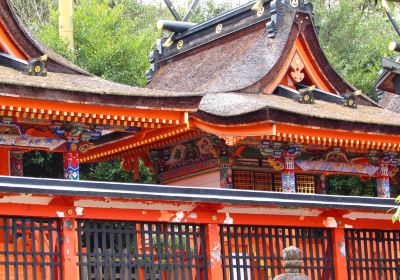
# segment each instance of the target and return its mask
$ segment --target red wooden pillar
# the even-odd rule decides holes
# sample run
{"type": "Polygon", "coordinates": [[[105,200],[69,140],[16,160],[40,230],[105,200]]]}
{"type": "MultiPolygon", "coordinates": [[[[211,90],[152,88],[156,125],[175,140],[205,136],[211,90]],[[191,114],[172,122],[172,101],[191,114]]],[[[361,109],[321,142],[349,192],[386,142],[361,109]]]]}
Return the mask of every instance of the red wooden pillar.
{"type": "Polygon", "coordinates": [[[78,263],[77,250],[77,234],[75,230],[76,224],[75,219],[69,218],[65,218],[61,220],[62,225],[61,234],[62,242],[61,253],[62,275],[62,279],[79,279],[79,269],[77,263],[78,263]]]}
{"type": "Polygon", "coordinates": [[[208,280],[219,280],[223,279],[222,263],[221,254],[221,245],[219,228],[219,224],[207,224],[206,227],[206,256],[210,264],[208,268],[208,280]]]}
{"type": "Polygon", "coordinates": [[[139,161],[139,157],[136,156],[134,159],[133,166],[134,164],[133,168],[134,174],[134,182],[139,182],[140,180],[140,174],[139,161]]]}
{"type": "Polygon", "coordinates": [[[9,150],[4,148],[0,148],[0,175],[5,176],[9,176],[10,174],[10,158],[9,150]]]}
{"type": "Polygon", "coordinates": [[[343,228],[334,228],[333,230],[332,228],[333,244],[333,255],[334,265],[335,279],[338,280],[346,280],[348,279],[347,270],[346,251],[345,246],[345,229],[343,228]]]}

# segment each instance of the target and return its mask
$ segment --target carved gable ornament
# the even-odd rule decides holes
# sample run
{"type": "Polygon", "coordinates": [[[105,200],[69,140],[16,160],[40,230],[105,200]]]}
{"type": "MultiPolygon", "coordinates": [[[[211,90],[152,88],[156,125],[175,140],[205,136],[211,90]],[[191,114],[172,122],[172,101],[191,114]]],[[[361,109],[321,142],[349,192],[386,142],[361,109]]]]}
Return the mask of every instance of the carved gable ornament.
{"type": "Polygon", "coordinates": [[[297,8],[299,5],[299,0],[290,0],[290,3],[292,7],[297,8]]]}
{"type": "Polygon", "coordinates": [[[292,60],[291,64],[290,65],[292,71],[290,73],[291,78],[298,83],[299,83],[305,78],[305,74],[303,72],[305,65],[300,57],[298,53],[296,53],[292,60]]]}

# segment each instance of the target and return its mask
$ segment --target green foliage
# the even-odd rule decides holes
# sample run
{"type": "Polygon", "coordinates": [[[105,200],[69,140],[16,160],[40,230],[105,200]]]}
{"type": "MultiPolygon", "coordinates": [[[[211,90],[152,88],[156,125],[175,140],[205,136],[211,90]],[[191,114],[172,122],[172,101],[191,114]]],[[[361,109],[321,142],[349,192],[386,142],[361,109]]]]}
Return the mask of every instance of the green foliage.
{"type": "Polygon", "coordinates": [[[66,49],[66,44],[60,41],[58,33],[58,12],[55,6],[49,7],[49,16],[47,22],[42,22],[42,27],[35,32],[38,38],[55,51],[65,56],[84,69],[93,74],[103,78],[122,83],[139,86],[145,86],[145,73],[149,66],[147,56],[159,35],[155,30],[156,12],[152,7],[141,4],[134,0],[111,1],[103,0],[81,0],[74,3],[74,29],[75,49],[73,53],[69,53],[66,49]]]}
{"type": "Polygon", "coordinates": [[[215,1],[211,0],[207,0],[200,4],[197,9],[195,9],[190,19],[190,21],[197,23],[205,21],[223,13],[224,12],[232,8],[232,4],[227,3],[216,3],[215,1]]]}
{"type": "Polygon", "coordinates": [[[23,160],[23,170],[24,176],[28,177],[51,178],[55,178],[62,179],[64,175],[63,172],[63,155],[60,153],[51,153],[40,151],[32,151],[24,153],[23,160]]]}
{"type": "MultiPolygon", "coordinates": [[[[132,183],[134,177],[133,172],[128,173],[123,170],[120,165],[121,161],[117,160],[92,164],[82,164],[81,169],[80,180],[95,181],[120,182],[128,183],[132,183]]],[[[139,166],[140,176],[139,181],[142,183],[153,183],[153,176],[149,168],[144,165],[143,161],[140,161],[139,166]]]]}
{"type": "Polygon", "coordinates": [[[319,40],[329,61],[340,74],[350,83],[372,98],[376,100],[377,97],[373,85],[381,68],[381,60],[384,55],[396,55],[388,50],[389,43],[397,36],[386,17],[384,10],[378,5],[369,1],[362,0],[330,1],[321,0],[319,1],[314,1],[316,16],[316,24],[319,28],[319,40]],[[338,4],[331,4],[334,2],[338,4]]]}
{"type": "Polygon", "coordinates": [[[376,179],[371,179],[367,181],[363,181],[358,177],[354,176],[340,175],[331,176],[327,177],[326,183],[327,187],[327,194],[338,195],[362,196],[377,197],[376,179]]]}
{"type": "Polygon", "coordinates": [[[17,14],[19,18],[25,25],[29,26],[29,29],[35,33],[43,26],[43,24],[49,20],[51,11],[57,9],[58,0],[9,0],[13,8],[15,13],[17,14]]]}
{"type": "MultiPolygon", "coordinates": [[[[396,223],[394,222],[399,221],[400,223],[400,205],[399,208],[398,206],[396,210],[395,208],[395,213],[393,214],[392,219],[393,223],[396,223]]],[[[396,204],[400,204],[400,197],[399,195],[396,199],[396,204]]]]}

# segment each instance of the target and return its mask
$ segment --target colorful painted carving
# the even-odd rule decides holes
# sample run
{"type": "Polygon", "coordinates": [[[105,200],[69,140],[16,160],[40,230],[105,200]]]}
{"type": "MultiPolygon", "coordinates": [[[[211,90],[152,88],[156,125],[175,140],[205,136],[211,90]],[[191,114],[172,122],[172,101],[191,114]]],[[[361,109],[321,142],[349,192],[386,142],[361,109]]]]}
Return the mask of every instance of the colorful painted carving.
{"type": "Polygon", "coordinates": [[[225,143],[229,146],[233,146],[238,144],[243,138],[244,137],[232,136],[221,136],[221,139],[223,139],[225,143]]]}
{"type": "Polygon", "coordinates": [[[291,193],[295,193],[296,192],[295,181],[295,176],[294,172],[287,171],[282,173],[282,188],[283,192],[291,193]]]}
{"type": "Polygon", "coordinates": [[[328,153],[325,158],[325,161],[332,162],[340,162],[349,163],[349,161],[344,153],[339,150],[335,150],[333,151],[328,153]]]}
{"type": "Polygon", "coordinates": [[[22,177],[23,175],[23,155],[22,151],[16,150],[11,150],[10,153],[10,174],[11,176],[15,176],[22,177]]]}
{"type": "Polygon", "coordinates": [[[0,124],[0,134],[3,135],[20,135],[22,134],[18,126],[13,124],[0,124]]]}
{"type": "Polygon", "coordinates": [[[339,162],[318,161],[300,160],[296,160],[295,162],[298,168],[303,171],[319,171],[337,173],[345,173],[365,175],[372,176],[379,170],[379,167],[371,164],[366,165],[360,164],[354,164],[339,162]]]}
{"type": "Polygon", "coordinates": [[[149,155],[150,161],[158,167],[159,175],[159,179],[163,182],[170,180],[175,179],[206,170],[216,168],[219,164],[220,152],[219,146],[224,141],[213,139],[217,137],[203,137],[179,144],[175,146],[164,149],[150,151],[149,155]]]}
{"type": "Polygon", "coordinates": [[[203,155],[211,154],[213,151],[213,145],[208,137],[203,137],[196,141],[195,144],[197,147],[200,154],[203,155]]]}
{"type": "Polygon", "coordinates": [[[159,169],[163,171],[159,173],[159,178],[161,182],[166,182],[173,179],[178,179],[187,175],[195,175],[196,173],[215,168],[219,166],[219,164],[216,159],[210,159],[205,161],[193,162],[185,166],[183,166],[168,170],[166,167],[160,167],[159,169]]]}
{"type": "Polygon", "coordinates": [[[388,177],[384,177],[386,178],[378,178],[377,181],[377,185],[378,197],[385,198],[390,198],[390,181],[388,177]]]}
{"type": "Polygon", "coordinates": [[[273,157],[267,157],[266,160],[270,165],[273,169],[273,170],[277,171],[281,171],[285,169],[285,165],[284,165],[283,161],[280,160],[273,157]]]}
{"type": "Polygon", "coordinates": [[[8,146],[17,146],[31,148],[42,148],[50,150],[54,150],[59,147],[64,143],[65,143],[65,140],[59,139],[48,138],[34,137],[26,135],[1,135],[0,133],[0,147],[1,145],[8,146]]]}
{"type": "Polygon", "coordinates": [[[67,139],[66,146],[66,151],[64,155],[64,179],[71,180],[79,180],[79,151],[78,147],[79,143],[79,136],[73,135],[69,132],[67,132],[66,139],[67,139]]]}
{"type": "Polygon", "coordinates": [[[229,189],[233,188],[232,169],[232,162],[230,158],[229,157],[225,157],[221,159],[220,168],[220,187],[222,188],[229,189]]]}
{"type": "Polygon", "coordinates": [[[294,170],[295,168],[294,160],[294,156],[287,155],[284,157],[285,165],[285,169],[281,176],[282,176],[282,190],[283,192],[294,193],[296,192],[296,183],[294,170]]]}

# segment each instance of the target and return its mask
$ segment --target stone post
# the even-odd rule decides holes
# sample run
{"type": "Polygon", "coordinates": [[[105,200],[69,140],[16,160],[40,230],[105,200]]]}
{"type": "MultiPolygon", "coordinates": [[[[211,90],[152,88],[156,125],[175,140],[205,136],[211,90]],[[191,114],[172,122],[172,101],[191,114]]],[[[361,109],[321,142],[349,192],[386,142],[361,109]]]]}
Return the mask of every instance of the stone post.
{"type": "Polygon", "coordinates": [[[279,275],[274,278],[274,280],[310,280],[310,278],[300,272],[301,271],[302,263],[302,253],[300,249],[295,247],[289,247],[284,249],[282,253],[283,257],[283,266],[286,272],[286,273],[279,275]]]}

